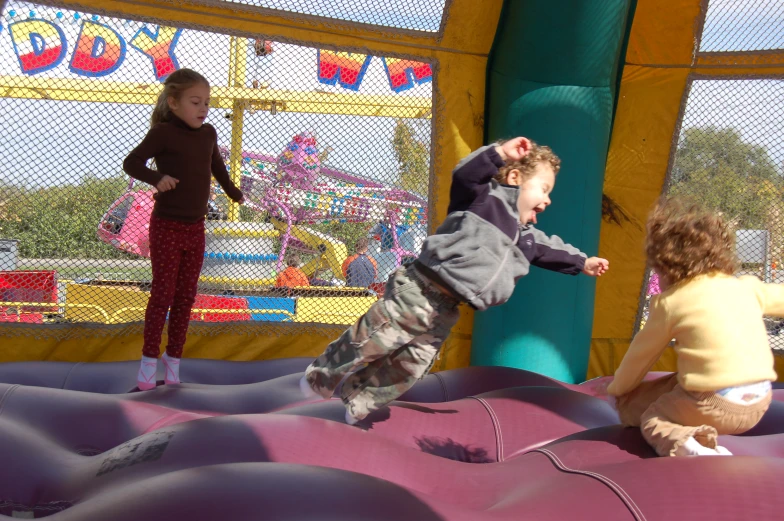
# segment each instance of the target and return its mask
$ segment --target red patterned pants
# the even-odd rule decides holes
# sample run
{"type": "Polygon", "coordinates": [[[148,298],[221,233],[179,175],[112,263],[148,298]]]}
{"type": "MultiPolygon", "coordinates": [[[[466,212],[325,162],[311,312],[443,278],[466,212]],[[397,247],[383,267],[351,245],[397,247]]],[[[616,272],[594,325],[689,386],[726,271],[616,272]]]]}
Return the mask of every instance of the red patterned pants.
{"type": "Polygon", "coordinates": [[[205,229],[203,220],[196,223],[181,222],[152,216],[149,229],[152,276],[151,292],[145,316],[143,356],[157,357],[160,351],[162,333],[168,313],[169,317],[167,353],[171,357],[180,358],[186,338],[192,308],[197,291],[197,285],[203,261],[205,248],[205,229]]]}

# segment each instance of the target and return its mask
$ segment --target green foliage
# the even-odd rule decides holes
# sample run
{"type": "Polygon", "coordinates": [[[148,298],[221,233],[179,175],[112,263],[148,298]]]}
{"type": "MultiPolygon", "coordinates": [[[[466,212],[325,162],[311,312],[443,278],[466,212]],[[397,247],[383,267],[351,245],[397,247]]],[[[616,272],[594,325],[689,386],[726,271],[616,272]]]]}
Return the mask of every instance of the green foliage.
{"type": "Polygon", "coordinates": [[[670,194],[692,197],[711,208],[721,212],[736,228],[765,229],[770,218],[772,210],[782,202],[782,190],[784,184],[766,148],[743,141],[739,132],[732,128],[718,129],[714,127],[685,129],[675,155],[670,194]]]}
{"type": "Polygon", "coordinates": [[[416,123],[410,123],[404,120],[398,120],[396,125],[392,142],[399,167],[401,187],[407,191],[426,196],[428,192],[430,161],[430,149],[424,140],[417,136],[416,123]]]}
{"type": "Polygon", "coordinates": [[[97,239],[96,231],[101,218],[111,205],[124,191],[127,184],[127,177],[120,175],[109,178],[100,178],[90,175],[83,178],[79,183],[32,189],[7,184],[0,186],[0,237],[19,240],[19,256],[26,258],[121,258],[128,256],[97,239]]]}

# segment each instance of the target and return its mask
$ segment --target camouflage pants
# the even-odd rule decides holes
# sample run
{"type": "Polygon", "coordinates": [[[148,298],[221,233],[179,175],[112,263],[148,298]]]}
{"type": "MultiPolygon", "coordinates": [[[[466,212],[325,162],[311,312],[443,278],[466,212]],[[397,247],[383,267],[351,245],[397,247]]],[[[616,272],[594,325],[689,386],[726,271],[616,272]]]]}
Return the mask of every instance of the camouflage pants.
{"type": "Polygon", "coordinates": [[[368,311],[325,350],[306,370],[307,379],[313,389],[326,398],[330,397],[343,378],[348,375],[342,387],[341,396],[350,414],[359,420],[398,397],[429,372],[441,346],[459,317],[458,300],[444,294],[436,288],[412,266],[399,268],[390,275],[383,298],[374,303],[368,311]]]}

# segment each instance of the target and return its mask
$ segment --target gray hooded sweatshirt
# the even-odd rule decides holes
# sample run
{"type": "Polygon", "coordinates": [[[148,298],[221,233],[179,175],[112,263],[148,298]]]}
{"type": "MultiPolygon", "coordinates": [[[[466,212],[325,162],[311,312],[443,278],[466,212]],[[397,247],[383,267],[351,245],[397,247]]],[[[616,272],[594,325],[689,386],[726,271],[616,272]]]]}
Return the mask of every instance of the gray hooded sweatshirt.
{"type": "Polygon", "coordinates": [[[516,281],[527,274],[531,265],[562,273],[575,275],[581,273],[587,256],[556,236],[548,236],[533,226],[521,224],[517,207],[519,187],[500,184],[493,179],[504,162],[492,145],[479,149],[461,161],[454,170],[447,217],[434,234],[425,239],[421,253],[415,264],[422,274],[451,290],[456,297],[479,310],[505,303],[512,295],[516,281]]]}

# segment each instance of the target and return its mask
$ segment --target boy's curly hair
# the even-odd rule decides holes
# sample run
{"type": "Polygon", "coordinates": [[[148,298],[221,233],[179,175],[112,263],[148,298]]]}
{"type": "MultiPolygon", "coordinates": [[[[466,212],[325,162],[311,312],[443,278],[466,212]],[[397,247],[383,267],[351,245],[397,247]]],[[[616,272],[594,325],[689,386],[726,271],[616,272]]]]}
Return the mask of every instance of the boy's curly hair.
{"type": "Polygon", "coordinates": [[[734,237],[727,224],[720,214],[708,210],[700,204],[679,198],[662,198],[650,214],[647,223],[646,253],[649,266],[672,285],[699,275],[716,272],[732,275],[736,272],[739,266],[734,250],[734,237]]]}
{"type": "Polygon", "coordinates": [[[561,165],[561,159],[547,146],[539,145],[532,141],[532,147],[529,153],[519,161],[507,160],[494,177],[497,182],[505,184],[507,180],[507,176],[509,172],[516,169],[520,171],[523,181],[533,176],[533,172],[537,165],[541,163],[547,163],[552,168],[554,173],[557,174],[561,165]]]}

